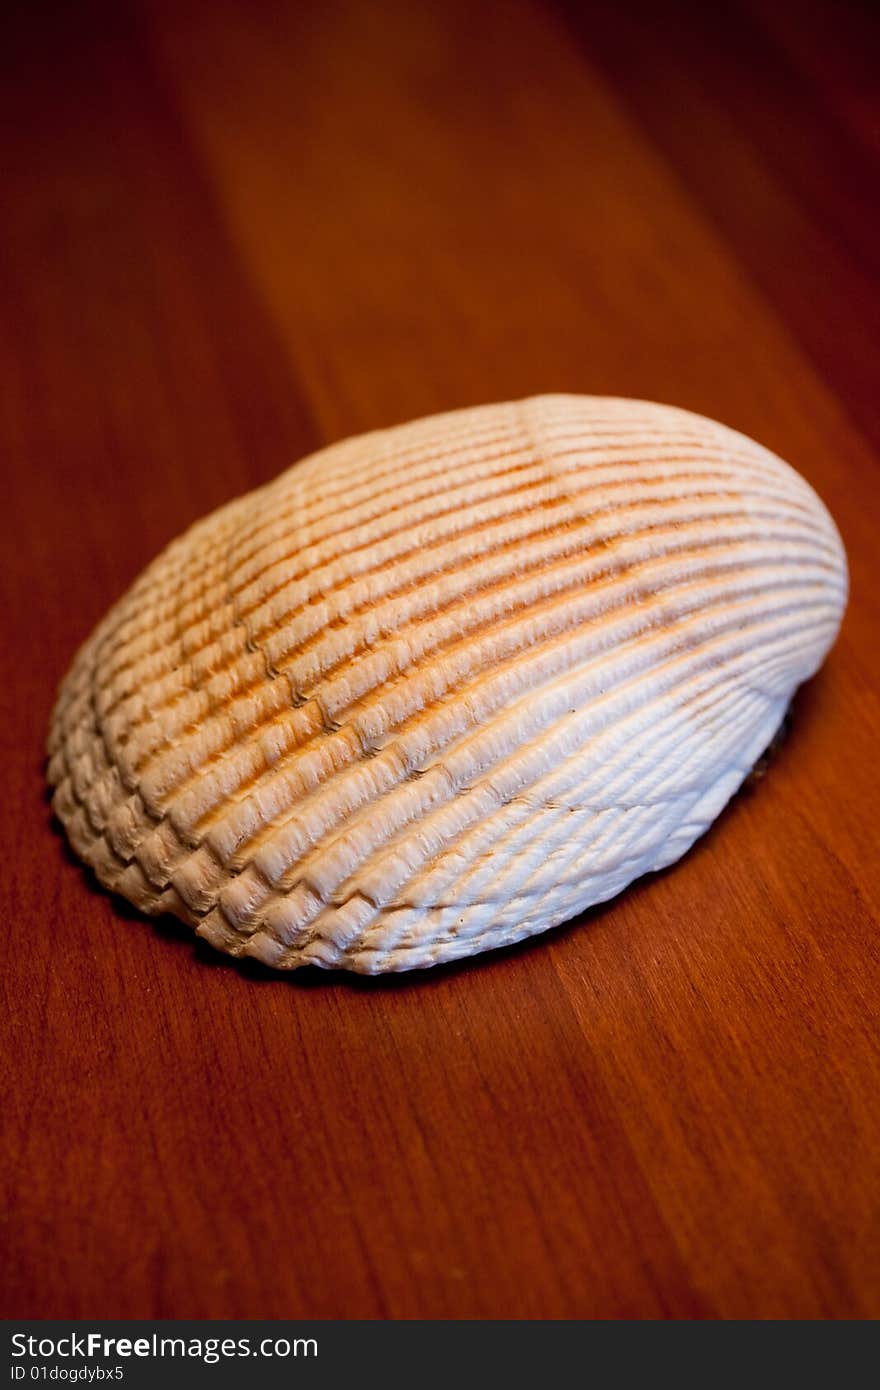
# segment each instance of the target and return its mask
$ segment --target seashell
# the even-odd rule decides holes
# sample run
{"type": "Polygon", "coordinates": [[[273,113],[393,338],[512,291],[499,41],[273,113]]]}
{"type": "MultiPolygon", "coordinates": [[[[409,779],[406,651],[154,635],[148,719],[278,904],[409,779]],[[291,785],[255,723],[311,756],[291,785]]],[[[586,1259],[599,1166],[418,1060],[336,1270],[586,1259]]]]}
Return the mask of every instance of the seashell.
{"type": "Polygon", "coordinates": [[[556,925],[680,857],[713,821],[770,741],[797,686],[816,671],[836,636],[847,597],[846,562],[836,527],[814,492],[788,465],[741,434],[684,410],[634,401],[573,396],[549,396],[445,414],[335,444],[194,525],[151,564],[83,646],[60,690],[48,740],[54,805],[74,847],[105,885],[148,913],[173,912],[221,950],[285,968],[312,963],[370,973],[427,966],[519,940],[556,925]]]}

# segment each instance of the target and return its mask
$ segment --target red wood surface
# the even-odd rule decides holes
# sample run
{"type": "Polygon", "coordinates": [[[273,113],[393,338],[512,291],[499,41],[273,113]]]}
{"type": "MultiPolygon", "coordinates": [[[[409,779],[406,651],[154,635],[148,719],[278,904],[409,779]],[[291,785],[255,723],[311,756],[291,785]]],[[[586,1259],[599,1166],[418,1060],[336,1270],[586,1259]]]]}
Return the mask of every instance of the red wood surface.
{"type": "Polygon", "coordinates": [[[876,11],[856,4],[743,2],[719,7],[546,3],[126,3],[22,8],[6,19],[0,88],[0,439],[3,462],[2,886],[3,1098],[2,1310],[7,1316],[526,1317],[865,1317],[880,1314],[880,1068],[878,1020],[878,374],[876,11]],[[145,563],[191,520],[326,441],[423,413],[550,390],[608,393],[671,401],[724,420],[781,452],[817,487],[837,518],[850,556],[853,598],[828,666],[797,698],[791,735],[763,781],[740,796],[684,862],[568,928],[464,966],[377,982],[302,973],[288,979],[214,955],[173,924],[149,924],[101,892],[67,852],[44,799],[42,746],[54,690],[78,643],[145,563]]]}

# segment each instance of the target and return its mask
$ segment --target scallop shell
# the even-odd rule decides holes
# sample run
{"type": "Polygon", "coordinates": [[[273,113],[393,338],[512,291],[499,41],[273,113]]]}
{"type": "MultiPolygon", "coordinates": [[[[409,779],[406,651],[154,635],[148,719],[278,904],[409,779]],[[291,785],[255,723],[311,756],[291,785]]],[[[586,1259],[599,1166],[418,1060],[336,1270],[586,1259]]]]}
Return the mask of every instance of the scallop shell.
{"type": "Polygon", "coordinates": [[[334,444],[201,521],[165,550],[110,612],[79,653],[61,689],[48,741],[54,805],[74,847],[105,885],[148,913],[172,912],[220,949],[285,968],[311,963],[368,973],[428,966],[519,940],[556,925],[680,857],[712,822],[774,735],[795,688],[817,669],[834,640],[846,601],[846,562],[837,530],[818,497],[788,465],[739,433],[680,409],[620,399],[550,396],[441,415],[334,444]]]}

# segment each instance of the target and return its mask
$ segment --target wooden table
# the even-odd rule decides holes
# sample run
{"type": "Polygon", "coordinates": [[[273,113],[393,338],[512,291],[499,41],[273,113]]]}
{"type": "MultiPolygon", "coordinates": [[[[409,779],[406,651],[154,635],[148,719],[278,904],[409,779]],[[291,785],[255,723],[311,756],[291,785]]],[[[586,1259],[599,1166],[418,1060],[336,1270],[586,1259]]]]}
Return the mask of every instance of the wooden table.
{"type": "Polygon", "coordinates": [[[7,1316],[530,1317],[861,1317],[880,1314],[880,1084],[878,990],[878,365],[876,22],[867,6],[758,1],[721,7],[543,3],[158,3],[19,8],[3,39],[0,426],[3,454],[3,964],[4,1078],[3,1309],[7,1316]],[[839,522],[851,559],[852,601],[841,637],[824,670],[797,699],[790,738],[763,783],[741,795],[684,862],[571,927],[471,965],[378,982],[235,967],[172,925],[151,925],[102,893],[67,853],[42,793],[42,743],[55,687],[79,642],[143,565],[189,521],[331,439],[432,411],[548,390],[621,394],[679,403],[743,429],[790,459],[819,490],[839,522]]]}

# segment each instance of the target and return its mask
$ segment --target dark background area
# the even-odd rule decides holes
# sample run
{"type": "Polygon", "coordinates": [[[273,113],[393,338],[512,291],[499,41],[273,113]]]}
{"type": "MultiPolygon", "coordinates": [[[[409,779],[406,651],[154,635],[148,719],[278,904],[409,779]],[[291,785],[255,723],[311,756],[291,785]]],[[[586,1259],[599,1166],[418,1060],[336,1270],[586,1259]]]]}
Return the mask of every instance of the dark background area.
{"type": "Polygon", "coordinates": [[[121,3],[7,10],[0,50],[0,445],[3,463],[2,834],[2,1310],[7,1316],[862,1317],[880,1314],[880,1128],[878,791],[878,196],[877,8],[852,4],[750,0],[730,5],[515,3],[121,3]],[[226,962],[173,926],[149,924],[99,891],[66,851],[43,793],[43,741],[56,685],[89,629],[158,549],[198,516],[336,437],[437,410],[551,390],[641,396],[691,407],[748,432],[791,460],[828,502],[848,546],[853,593],[842,635],[824,670],[796,700],[791,734],[763,782],[742,794],[683,863],[572,926],[470,965],[374,983],[305,973],[291,979],[226,962]]]}

